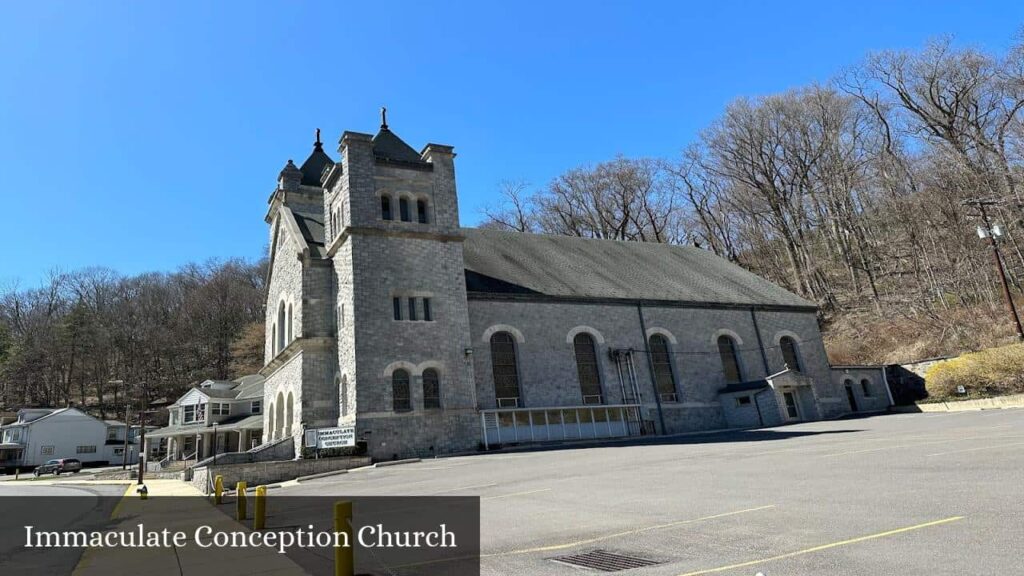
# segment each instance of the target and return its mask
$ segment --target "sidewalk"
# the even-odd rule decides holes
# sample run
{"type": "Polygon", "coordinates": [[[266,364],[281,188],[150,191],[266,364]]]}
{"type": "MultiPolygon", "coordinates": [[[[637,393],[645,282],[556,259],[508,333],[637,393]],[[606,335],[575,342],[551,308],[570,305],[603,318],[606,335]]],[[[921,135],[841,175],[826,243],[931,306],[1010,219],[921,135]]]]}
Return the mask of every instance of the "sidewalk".
{"type": "Polygon", "coordinates": [[[195,488],[183,481],[154,479],[146,483],[150,497],[143,501],[136,493],[136,484],[128,484],[124,496],[112,513],[110,531],[135,531],[138,524],[143,524],[148,532],[164,530],[185,532],[188,536],[187,545],[181,548],[157,547],[132,549],[118,548],[91,548],[86,550],[73,573],[77,576],[112,576],[122,574],[149,576],[239,576],[264,573],[290,575],[306,574],[303,570],[286,556],[268,548],[202,548],[196,545],[193,534],[199,526],[210,526],[214,532],[250,532],[250,530],[218,510],[195,488]]]}

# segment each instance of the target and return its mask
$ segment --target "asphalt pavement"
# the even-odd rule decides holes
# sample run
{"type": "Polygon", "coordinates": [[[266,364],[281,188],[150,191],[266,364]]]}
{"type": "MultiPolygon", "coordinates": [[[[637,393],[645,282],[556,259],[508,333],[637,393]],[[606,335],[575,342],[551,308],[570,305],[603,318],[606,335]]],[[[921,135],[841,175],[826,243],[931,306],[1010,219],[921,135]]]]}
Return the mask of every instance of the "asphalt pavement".
{"type": "Polygon", "coordinates": [[[997,410],[980,412],[884,415],[756,430],[661,439],[630,444],[444,458],[317,479],[272,491],[274,501],[289,495],[346,496],[373,495],[479,495],[481,499],[482,574],[552,575],[598,573],[564,564],[565,557],[600,551],[655,563],[621,573],[632,576],[721,574],[726,576],[781,575],[984,575],[1021,573],[1020,551],[1024,542],[1024,504],[1020,495],[1024,474],[1024,410],[997,410]]]}

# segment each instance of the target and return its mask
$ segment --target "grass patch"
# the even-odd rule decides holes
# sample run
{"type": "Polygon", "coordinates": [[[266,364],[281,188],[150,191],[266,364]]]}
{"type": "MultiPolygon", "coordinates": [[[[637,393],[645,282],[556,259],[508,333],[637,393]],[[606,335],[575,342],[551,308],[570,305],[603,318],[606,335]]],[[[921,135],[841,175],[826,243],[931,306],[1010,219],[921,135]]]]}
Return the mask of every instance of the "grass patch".
{"type": "Polygon", "coordinates": [[[928,395],[928,402],[937,402],[992,397],[1024,393],[1024,344],[1015,344],[1009,346],[997,347],[963,355],[957,358],[936,364],[927,371],[925,378],[928,395]],[[958,385],[966,389],[966,394],[957,394],[958,385]]]}

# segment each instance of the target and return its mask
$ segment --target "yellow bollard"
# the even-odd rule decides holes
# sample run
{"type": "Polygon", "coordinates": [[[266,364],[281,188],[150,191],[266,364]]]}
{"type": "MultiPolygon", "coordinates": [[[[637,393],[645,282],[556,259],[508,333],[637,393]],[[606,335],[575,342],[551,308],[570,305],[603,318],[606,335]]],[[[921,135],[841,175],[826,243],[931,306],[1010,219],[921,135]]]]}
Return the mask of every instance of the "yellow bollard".
{"type": "Polygon", "coordinates": [[[256,530],[261,530],[265,528],[266,504],[266,487],[263,485],[256,487],[255,496],[254,516],[253,529],[256,530]]]}
{"type": "Polygon", "coordinates": [[[223,475],[215,475],[215,484],[214,488],[215,492],[215,504],[220,505],[222,502],[222,496],[224,491],[223,480],[223,475]]]}
{"type": "Polygon", "coordinates": [[[238,481],[236,487],[236,502],[237,520],[242,521],[247,518],[246,493],[246,482],[242,481],[238,481]]]}
{"type": "Polygon", "coordinates": [[[354,572],[354,549],[355,543],[350,522],[352,517],[352,503],[347,501],[337,501],[334,506],[334,531],[337,533],[345,533],[347,536],[347,543],[350,545],[346,547],[339,546],[335,548],[335,576],[352,576],[354,572]]]}

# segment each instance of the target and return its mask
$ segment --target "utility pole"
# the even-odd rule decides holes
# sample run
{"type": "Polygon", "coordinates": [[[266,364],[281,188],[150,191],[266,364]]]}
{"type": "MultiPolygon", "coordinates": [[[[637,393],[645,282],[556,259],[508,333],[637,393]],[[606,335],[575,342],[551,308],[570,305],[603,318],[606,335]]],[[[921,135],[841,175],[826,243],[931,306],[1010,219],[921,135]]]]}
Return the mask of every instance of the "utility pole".
{"type": "Polygon", "coordinates": [[[123,385],[123,393],[125,401],[125,423],[124,438],[122,460],[122,470],[126,470],[128,458],[130,427],[129,421],[130,415],[130,407],[131,405],[127,390],[127,384],[126,381],[123,385]]]}
{"type": "Polygon", "coordinates": [[[965,201],[964,204],[976,206],[979,210],[984,226],[977,229],[980,237],[988,239],[990,244],[1000,278],[1005,298],[1011,314],[1019,341],[1024,341],[1024,333],[1018,313],[1014,304],[996,238],[1003,234],[998,226],[992,226],[986,207],[998,203],[994,200],[975,199],[965,201]]]}
{"type": "Polygon", "coordinates": [[[139,447],[137,484],[140,485],[144,484],[144,478],[145,468],[148,464],[148,460],[149,454],[146,448],[145,436],[146,426],[146,415],[149,408],[148,401],[148,391],[145,382],[142,383],[143,399],[143,408],[140,414],[140,426],[139,447]]]}

